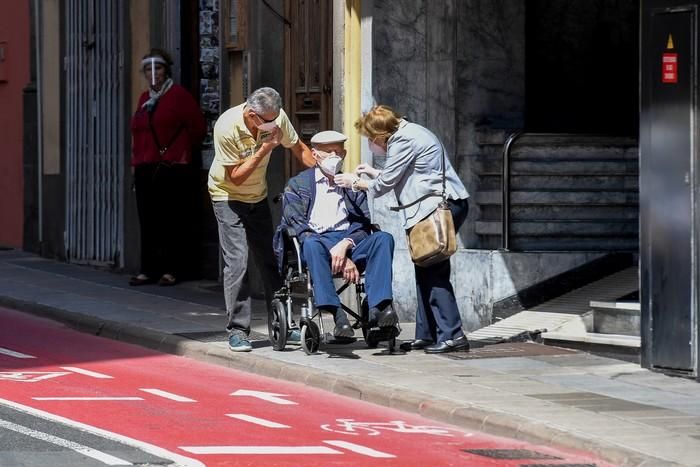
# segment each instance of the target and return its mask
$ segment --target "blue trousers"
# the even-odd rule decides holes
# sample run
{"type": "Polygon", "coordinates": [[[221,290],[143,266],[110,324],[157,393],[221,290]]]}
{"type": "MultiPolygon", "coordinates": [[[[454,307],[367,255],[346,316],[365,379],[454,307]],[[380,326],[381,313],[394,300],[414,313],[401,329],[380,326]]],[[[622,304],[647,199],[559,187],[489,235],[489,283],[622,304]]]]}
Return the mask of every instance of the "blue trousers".
{"type": "MultiPolygon", "coordinates": [[[[394,246],[394,238],[386,232],[375,232],[361,242],[350,252],[349,257],[357,266],[360,271],[365,273],[365,287],[369,308],[373,307],[385,300],[392,300],[392,265],[394,246]]],[[[314,300],[316,307],[340,307],[340,301],[336,292],[332,277],[330,249],[348,235],[344,232],[327,232],[306,238],[302,244],[302,256],[311,276],[314,292],[314,300]]]]}
{"type": "MultiPolygon", "coordinates": [[[[450,261],[446,260],[428,267],[415,266],[416,287],[418,308],[416,314],[416,331],[415,338],[436,342],[442,342],[460,337],[464,334],[462,328],[462,323],[453,288],[450,279],[451,270],[450,261]]],[[[466,198],[462,200],[448,200],[456,231],[462,225],[468,215],[468,202],[466,198]]]]}

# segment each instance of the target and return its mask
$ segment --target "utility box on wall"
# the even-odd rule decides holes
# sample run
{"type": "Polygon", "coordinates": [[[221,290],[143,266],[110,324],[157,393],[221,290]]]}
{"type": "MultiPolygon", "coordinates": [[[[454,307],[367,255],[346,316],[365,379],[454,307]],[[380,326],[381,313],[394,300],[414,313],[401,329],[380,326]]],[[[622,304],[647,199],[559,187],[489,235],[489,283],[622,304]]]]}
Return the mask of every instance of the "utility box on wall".
{"type": "Polygon", "coordinates": [[[640,188],[640,282],[642,321],[642,365],[655,371],[698,378],[698,342],[699,330],[698,315],[699,265],[698,192],[699,187],[697,102],[698,70],[698,9],[700,1],[647,0],[642,3],[641,32],[640,188]]]}

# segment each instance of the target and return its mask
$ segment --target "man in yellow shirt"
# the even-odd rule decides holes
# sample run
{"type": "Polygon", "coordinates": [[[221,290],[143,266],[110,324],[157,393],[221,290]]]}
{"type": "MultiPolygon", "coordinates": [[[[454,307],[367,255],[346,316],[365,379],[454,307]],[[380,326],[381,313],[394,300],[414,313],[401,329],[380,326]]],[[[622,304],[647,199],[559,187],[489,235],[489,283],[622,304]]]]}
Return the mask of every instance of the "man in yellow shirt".
{"type": "MultiPolygon", "coordinates": [[[[282,101],[278,92],[266,86],[253,92],[245,102],[224,112],[217,121],[214,128],[215,157],[209,171],[208,188],[218,225],[219,239],[224,259],[223,284],[228,319],[229,347],[232,351],[250,351],[252,347],[248,339],[251,320],[251,302],[247,280],[247,265],[249,248],[262,274],[268,307],[275,291],[282,286],[272,248],[273,227],[270,209],[267,200],[266,174],[271,153],[279,144],[289,149],[305,166],[313,166],[315,161],[310,150],[300,139],[282,108],[282,101]]],[[[298,335],[288,337],[288,342],[300,341],[298,335]]]]}

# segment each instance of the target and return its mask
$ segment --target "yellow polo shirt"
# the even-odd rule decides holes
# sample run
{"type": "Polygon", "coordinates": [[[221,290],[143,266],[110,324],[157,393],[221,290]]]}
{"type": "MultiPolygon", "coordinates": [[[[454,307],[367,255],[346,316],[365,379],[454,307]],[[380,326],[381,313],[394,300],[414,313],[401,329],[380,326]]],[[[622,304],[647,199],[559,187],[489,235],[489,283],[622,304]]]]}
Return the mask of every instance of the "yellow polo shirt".
{"type": "MultiPolygon", "coordinates": [[[[229,178],[227,167],[239,165],[258,150],[262,144],[260,132],[256,141],[245,125],[243,117],[245,103],[230,109],[223,113],[215,123],[213,135],[215,156],[208,175],[208,190],[212,201],[228,201],[233,200],[254,203],[265,199],[267,195],[266,173],[270,155],[264,157],[247,180],[239,185],[235,185],[229,178]]],[[[281,109],[275,122],[282,132],[281,144],[288,149],[298,142],[298,136],[285,112],[281,109]]]]}

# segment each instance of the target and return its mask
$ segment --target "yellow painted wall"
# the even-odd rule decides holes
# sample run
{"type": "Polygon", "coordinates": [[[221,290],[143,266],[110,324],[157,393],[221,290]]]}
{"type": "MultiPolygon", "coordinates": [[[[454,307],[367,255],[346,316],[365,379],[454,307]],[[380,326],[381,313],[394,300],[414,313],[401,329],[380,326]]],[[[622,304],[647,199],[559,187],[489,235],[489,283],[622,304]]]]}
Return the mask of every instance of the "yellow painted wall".
{"type": "Polygon", "coordinates": [[[361,140],[360,136],[353,126],[354,121],[360,116],[361,110],[361,20],[360,12],[361,0],[345,0],[345,21],[344,68],[343,132],[349,137],[345,147],[348,151],[345,161],[345,171],[352,170],[360,163],[360,148],[361,140]]]}

